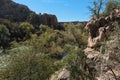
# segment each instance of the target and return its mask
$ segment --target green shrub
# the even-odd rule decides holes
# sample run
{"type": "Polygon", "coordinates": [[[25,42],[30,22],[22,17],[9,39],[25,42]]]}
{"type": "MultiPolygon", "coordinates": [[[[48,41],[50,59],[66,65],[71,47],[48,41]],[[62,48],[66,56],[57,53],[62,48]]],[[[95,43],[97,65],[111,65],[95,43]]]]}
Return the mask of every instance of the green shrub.
{"type": "Polygon", "coordinates": [[[88,64],[87,61],[88,60],[85,55],[83,51],[82,50],[78,48],[77,50],[71,47],[70,49],[69,47],[69,53],[66,57],[63,62],[64,62],[65,65],[66,63],[67,68],[70,72],[70,79],[73,80],[95,80],[95,77],[96,73],[95,69],[94,69],[89,65],[93,65],[92,64],[88,64]]]}
{"type": "Polygon", "coordinates": [[[55,68],[54,62],[51,58],[46,55],[42,55],[41,53],[37,54],[34,53],[34,49],[33,51],[26,50],[22,51],[18,50],[20,51],[14,52],[16,53],[12,52],[6,60],[8,63],[9,64],[5,67],[0,68],[0,80],[48,80],[51,75],[57,68],[56,66],[55,68]]]}
{"type": "Polygon", "coordinates": [[[19,29],[20,32],[19,32],[23,38],[27,39],[31,37],[31,34],[34,29],[33,25],[31,25],[31,24],[27,22],[24,22],[20,24],[19,29]]]}
{"type": "Polygon", "coordinates": [[[1,24],[0,25],[0,46],[2,46],[4,50],[5,49],[8,47],[10,38],[9,36],[10,36],[9,30],[5,25],[1,24]]]}
{"type": "Polygon", "coordinates": [[[41,24],[39,27],[40,31],[46,32],[45,31],[48,29],[50,28],[46,25],[41,24]]]}

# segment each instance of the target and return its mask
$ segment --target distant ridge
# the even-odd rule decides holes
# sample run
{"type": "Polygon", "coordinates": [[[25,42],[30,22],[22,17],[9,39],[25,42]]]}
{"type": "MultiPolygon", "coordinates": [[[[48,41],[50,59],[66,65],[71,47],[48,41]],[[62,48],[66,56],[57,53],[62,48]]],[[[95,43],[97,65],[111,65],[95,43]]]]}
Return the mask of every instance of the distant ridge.
{"type": "Polygon", "coordinates": [[[85,24],[89,21],[69,21],[67,22],[59,22],[59,24],[70,23],[76,24],[81,23],[81,24],[85,24]]]}

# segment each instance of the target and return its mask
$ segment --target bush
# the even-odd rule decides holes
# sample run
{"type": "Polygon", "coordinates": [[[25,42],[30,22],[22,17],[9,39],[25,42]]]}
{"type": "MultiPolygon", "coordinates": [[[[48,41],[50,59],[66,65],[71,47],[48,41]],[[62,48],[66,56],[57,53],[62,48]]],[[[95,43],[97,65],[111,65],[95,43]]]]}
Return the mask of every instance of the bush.
{"type": "Polygon", "coordinates": [[[20,51],[15,52],[17,51],[13,52],[13,50],[10,55],[7,58],[5,64],[7,61],[8,65],[5,65],[7,66],[1,68],[0,66],[0,80],[48,80],[52,73],[56,70],[58,66],[56,65],[54,65],[54,61],[49,57],[46,55],[40,54],[42,53],[36,54],[35,53],[33,49],[33,51],[25,50],[22,51],[18,50],[20,51]]]}
{"type": "Polygon", "coordinates": [[[69,53],[64,60],[65,65],[66,63],[67,68],[70,72],[70,79],[73,80],[95,80],[95,77],[96,73],[95,69],[94,69],[89,65],[93,65],[92,64],[88,64],[87,61],[88,60],[85,55],[83,51],[80,49],[78,49],[76,50],[71,47],[69,51],[69,53]]]}
{"type": "Polygon", "coordinates": [[[1,24],[0,25],[0,45],[4,48],[2,49],[6,49],[8,47],[10,38],[9,36],[10,36],[9,30],[8,29],[5,25],[1,24]]]}
{"type": "Polygon", "coordinates": [[[22,22],[24,23],[21,23],[19,28],[21,36],[26,39],[30,38],[31,36],[31,34],[34,29],[33,25],[31,25],[31,24],[27,22],[22,22]]]}

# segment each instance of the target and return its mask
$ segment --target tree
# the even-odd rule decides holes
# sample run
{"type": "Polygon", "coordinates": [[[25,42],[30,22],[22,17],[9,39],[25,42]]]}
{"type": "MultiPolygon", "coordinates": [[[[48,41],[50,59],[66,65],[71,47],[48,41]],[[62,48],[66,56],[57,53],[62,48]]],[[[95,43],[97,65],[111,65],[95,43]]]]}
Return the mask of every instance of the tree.
{"type": "Polygon", "coordinates": [[[120,1],[118,0],[110,0],[106,3],[106,7],[103,13],[104,16],[106,16],[110,14],[110,12],[112,12],[119,4],[120,6],[120,1]]]}
{"type": "Polygon", "coordinates": [[[51,75],[52,74],[57,70],[58,66],[54,64],[54,60],[52,60],[49,56],[45,55],[40,55],[42,54],[38,53],[35,54],[36,51],[33,49],[34,50],[29,50],[30,49],[32,48],[28,48],[28,50],[27,49],[24,48],[20,50],[17,48],[15,52],[14,50],[10,53],[9,58],[8,56],[5,60],[5,63],[8,63],[8,65],[4,64],[7,65],[1,68],[0,66],[0,80],[49,80],[49,78],[51,75]]]}
{"type": "Polygon", "coordinates": [[[27,39],[30,38],[31,33],[34,29],[33,25],[29,24],[31,23],[26,22],[22,22],[20,25],[19,30],[21,31],[19,31],[21,38],[27,39]]]}
{"type": "Polygon", "coordinates": [[[92,6],[88,6],[88,8],[91,13],[93,18],[96,19],[100,17],[100,13],[105,2],[103,1],[105,0],[95,0],[92,2],[93,8],[92,6]]]}
{"type": "Polygon", "coordinates": [[[10,38],[9,37],[10,35],[9,30],[5,25],[1,24],[0,25],[0,46],[4,47],[2,48],[5,49],[8,47],[10,38]]]}

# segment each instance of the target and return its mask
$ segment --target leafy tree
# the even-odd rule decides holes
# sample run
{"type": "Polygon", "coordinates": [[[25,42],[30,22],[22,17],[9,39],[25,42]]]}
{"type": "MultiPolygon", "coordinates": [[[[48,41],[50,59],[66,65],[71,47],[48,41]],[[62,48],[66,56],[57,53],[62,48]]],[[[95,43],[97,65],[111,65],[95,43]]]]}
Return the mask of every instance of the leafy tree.
{"type": "Polygon", "coordinates": [[[58,66],[54,64],[54,62],[49,56],[45,55],[41,55],[40,53],[36,54],[35,55],[35,50],[26,50],[25,48],[21,50],[19,50],[19,49],[15,51],[12,51],[7,59],[5,59],[7,63],[10,63],[1,69],[1,66],[0,69],[0,80],[48,80],[52,73],[56,70],[58,66]]]}
{"type": "Polygon", "coordinates": [[[33,25],[29,24],[31,23],[26,22],[22,22],[19,27],[20,32],[19,30],[20,35],[23,39],[27,39],[30,38],[31,34],[34,29],[33,25]]]}
{"type": "Polygon", "coordinates": [[[112,12],[119,4],[120,6],[120,1],[118,0],[110,0],[106,3],[106,7],[103,13],[103,15],[107,16],[108,14],[109,16],[110,12],[112,12]]]}
{"type": "Polygon", "coordinates": [[[1,24],[0,25],[0,45],[4,48],[2,49],[6,49],[8,47],[10,38],[9,37],[10,35],[9,30],[5,25],[1,24]]]}
{"type": "Polygon", "coordinates": [[[44,32],[48,29],[46,28],[50,28],[46,25],[41,24],[39,27],[40,31],[44,32]]]}
{"type": "MultiPolygon", "coordinates": [[[[92,68],[92,65],[91,67],[90,64],[87,63],[87,60],[89,59],[87,59],[85,54],[84,53],[80,48],[76,50],[71,47],[69,51],[68,50],[69,53],[64,60],[64,62],[67,66],[67,68],[70,72],[70,79],[73,80],[95,80],[95,74],[96,76],[95,72],[96,73],[95,69],[92,68]]],[[[92,64],[93,65],[92,63],[91,66],[92,64]]]]}

